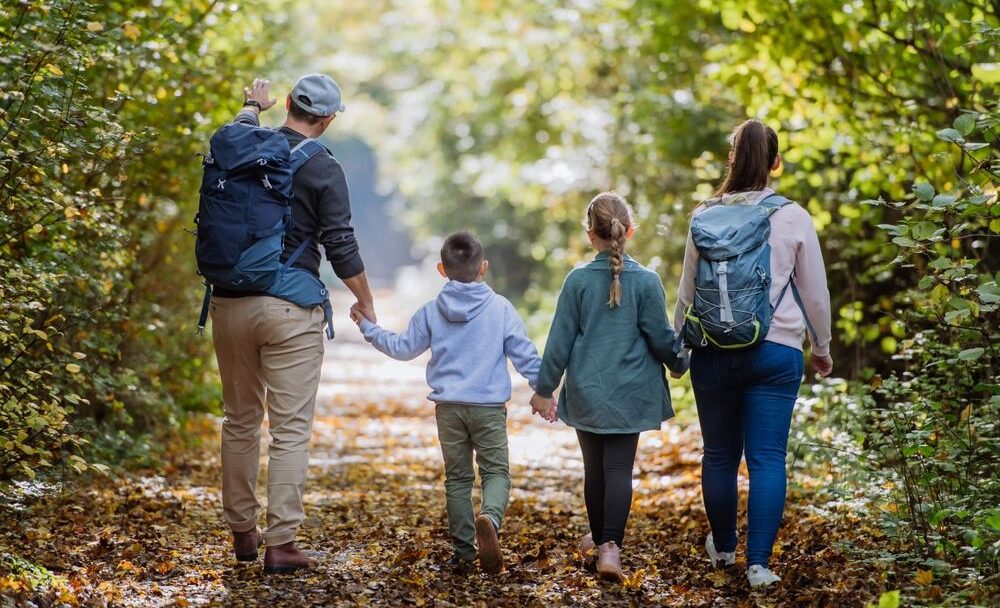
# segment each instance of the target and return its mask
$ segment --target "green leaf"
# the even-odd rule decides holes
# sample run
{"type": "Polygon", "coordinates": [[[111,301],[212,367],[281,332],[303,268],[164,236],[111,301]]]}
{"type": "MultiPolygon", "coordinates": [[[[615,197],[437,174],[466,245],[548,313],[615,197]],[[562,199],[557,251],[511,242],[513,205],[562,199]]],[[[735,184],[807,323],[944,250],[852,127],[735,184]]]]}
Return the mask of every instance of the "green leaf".
{"type": "Polygon", "coordinates": [[[989,231],[996,233],[1000,233],[1000,219],[992,219],[989,225],[989,231]]]}
{"type": "Polygon", "coordinates": [[[975,347],[977,348],[966,349],[960,352],[958,356],[960,360],[967,361],[973,361],[977,360],[982,357],[985,351],[984,347],[975,347]]]}
{"type": "Polygon", "coordinates": [[[976,118],[973,114],[965,113],[956,118],[953,123],[953,127],[963,136],[967,136],[974,131],[976,124],[976,118]]]}
{"type": "Polygon", "coordinates": [[[971,142],[967,142],[962,144],[963,149],[969,151],[973,151],[985,148],[989,145],[985,143],[971,142]]]}
{"type": "Polygon", "coordinates": [[[1000,82],[1000,63],[980,63],[972,65],[972,73],[973,77],[985,83],[991,84],[1000,82]]]}
{"type": "Polygon", "coordinates": [[[917,243],[911,239],[906,237],[897,237],[892,239],[892,242],[902,247],[913,247],[917,245],[917,243]]]}
{"type": "Polygon", "coordinates": [[[981,302],[990,304],[995,303],[1000,303],[1000,286],[995,282],[991,282],[980,286],[977,290],[981,302]]]}
{"type": "Polygon", "coordinates": [[[941,139],[948,141],[952,141],[958,143],[964,142],[964,138],[962,136],[957,130],[951,128],[948,128],[937,131],[936,135],[941,139]]]}
{"type": "Polygon", "coordinates": [[[927,183],[920,183],[915,185],[913,189],[918,199],[925,201],[930,201],[934,197],[935,191],[931,185],[927,183]]]}
{"type": "Polygon", "coordinates": [[[939,228],[936,224],[926,221],[919,222],[911,228],[911,234],[914,239],[921,240],[927,240],[937,232],[939,228]]]}
{"type": "Polygon", "coordinates": [[[954,203],[958,199],[953,195],[939,194],[934,197],[931,204],[936,207],[946,206],[954,203]]]}
{"type": "MultiPolygon", "coordinates": [[[[929,267],[933,268],[940,271],[952,267],[952,262],[950,258],[944,256],[937,258],[929,264],[929,267]]],[[[928,276],[923,278],[929,278],[928,276]]]]}
{"type": "Polygon", "coordinates": [[[948,302],[950,307],[955,310],[971,310],[972,306],[970,302],[962,297],[954,296],[948,302]]]}
{"type": "Polygon", "coordinates": [[[900,604],[900,590],[894,590],[883,593],[880,597],[878,605],[878,608],[899,608],[900,604]]]}

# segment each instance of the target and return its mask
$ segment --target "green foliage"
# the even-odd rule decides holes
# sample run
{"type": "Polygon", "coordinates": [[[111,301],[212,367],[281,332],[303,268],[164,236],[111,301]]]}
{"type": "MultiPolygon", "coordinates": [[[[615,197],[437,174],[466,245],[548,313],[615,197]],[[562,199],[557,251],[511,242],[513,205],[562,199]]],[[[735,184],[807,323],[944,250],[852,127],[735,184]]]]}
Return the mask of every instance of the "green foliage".
{"type": "Polygon", "coordinates": [[[996,526],[1000,492],[1000,427],[1000,311],[1000,273],[990,252],[990,241],[1000,238],[1000,202],[996,201],[1000,177],[1000,157],[990,145],[997,141],[996,126],[1000,117],[996,108],[982,115],[967,113],[956,118],[952,128],[937,131],[937,136],[951,143],[957,154],[943,156],[942,162],[958,161],[956,186],[940,192],[927,182],[916,183],[911,199],[899,202],[872,202],[898,217],[897,223],[879,226],[894,243],[892,266],[912,266],[923,276],[917,285],[901,293],[893,313],[908,331],[895,358],[899,367],[884,379],[877,375],[869,404],[865,442],[869,463],[893,474],[885,510],[891,526],[926,557],[973,565],[987,573],[996,574],[1000,551],[1000,527],[996,526]]]}
{"type": "Polygon", "coordinates": [[[212,26],[224,19],[242,35],[260,27],[258,20],[243,18],[227,5],[201,0],[94,2],[57,0],[9,3],[0,8],[0,36],[4,39],[0,72],[0,478],[33,476],[58,462],[80,471],[107,466],[87,464],[80,455],[91,438],[113,447],[97,456],[115,460],[145,433],[175,426],[184,406],[203,407],[212,400],[201,394],[208,342],[184,330],[195,307],[188,238],[177,227],[193,215],[200,166],[193,154],[203,149],[207,131],[235,109],[228,100],[239,95],[228,59],[238,57],[248,71],[259,58],[247,52],[241,35],[235,45],[218,37],[212,26]]]}

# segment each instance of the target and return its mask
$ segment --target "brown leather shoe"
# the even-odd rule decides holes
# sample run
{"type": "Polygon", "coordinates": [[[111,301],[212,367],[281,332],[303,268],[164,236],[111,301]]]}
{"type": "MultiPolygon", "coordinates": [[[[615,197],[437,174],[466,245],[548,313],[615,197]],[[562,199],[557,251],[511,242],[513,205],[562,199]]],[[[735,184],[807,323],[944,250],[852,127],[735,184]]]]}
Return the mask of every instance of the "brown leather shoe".
{"type": "Polygon", "coordinates": [[[264,574],[278,574],[291,573],[303,569],[310,569],[316,566],[317,561],[307,556],[298,549],[292,541],[281,545],[266,547],[264,561],[264,574]]]}
{"type": "Polygon", "coordinates": [[[599,546],[599,555],[597,565],[597,571],[599,576],[604,579],[613,582],[620,583],[624,581],[624,574],[621,568],[620,559],[620,549],[614,541],[609,541],[599,546]]]}
{"type": "Polygon", "coordinates": [[[255,527],[253,530],[242,532],[233,531],[233,543],[234,553],[237,560],[243,562],[247,562],[256,561],[259,556],[258,552],[259,548],[263,543],[263,537],[259,527],[255,527]]]}
{"type": "Polygon", "coordinates": [[[488,574],[498,574],[502,569],[503,561],[496,528],[492,519],[487,514],[480,514],[476,520],[476,534],[479,547],[478,557],[482,570],[488,574]]]}

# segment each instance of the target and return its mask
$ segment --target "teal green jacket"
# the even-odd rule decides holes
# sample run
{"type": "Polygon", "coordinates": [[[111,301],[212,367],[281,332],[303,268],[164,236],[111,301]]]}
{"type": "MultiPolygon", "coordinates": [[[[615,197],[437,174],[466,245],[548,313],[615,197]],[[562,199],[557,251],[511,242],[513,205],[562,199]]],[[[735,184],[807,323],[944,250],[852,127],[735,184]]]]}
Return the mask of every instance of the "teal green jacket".
{"type": "Polygon", "coordinates": [[[662,422],[673,416],[664,365],[683,372],[685,361],[679,358],[674,332],[667,316],[664,291],[658,275],[626,256],[621,278],[622,298],[620,306],[612,308],[607,305],[612,277],[607,252],[602,252],[591,262],[570,272],[562,287],[546,345],[536,390],[542,397],[550,397],[566,373],[558,404],[558,416],[569,426],[594,433],[609,434],[633,433],[660,428],[662,422]]]}

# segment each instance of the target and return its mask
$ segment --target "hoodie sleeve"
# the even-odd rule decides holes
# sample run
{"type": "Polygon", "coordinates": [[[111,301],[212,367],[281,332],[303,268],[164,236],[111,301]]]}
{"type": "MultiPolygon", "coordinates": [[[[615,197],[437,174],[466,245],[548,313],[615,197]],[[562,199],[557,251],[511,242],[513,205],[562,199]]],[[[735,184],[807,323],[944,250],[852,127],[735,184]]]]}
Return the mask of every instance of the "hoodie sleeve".
{"type": "Polygon", "coordinates": [[[379,351],[397,360],[411,360],[426,351],[430,346],[430,334],[425,305],[418,311],[410,321],[408,328],[404,333],[400,334],[387,330],[363,318],[360,328],[366,340],[372,344],[379,351]]]}
{"type": "Polygon", "coordinates": [[[580,326],[580,308],[576,290],[572,285],[573,272],[571,272],[564,282],[558,298],[556,309],[546,344],[538,381],[535,390],[541,397],[550,398],[561,381],[567,367],[580,326]]]}
{"type": "Polygon", "coordinates": [[[505,327],[504,350],[505,354],[511,361],[518,372],[527,379],[532,389],[536,388],[541,361],[535,346],[528,337],[522,320],[511,303],[505,301],[505,327]]]}

